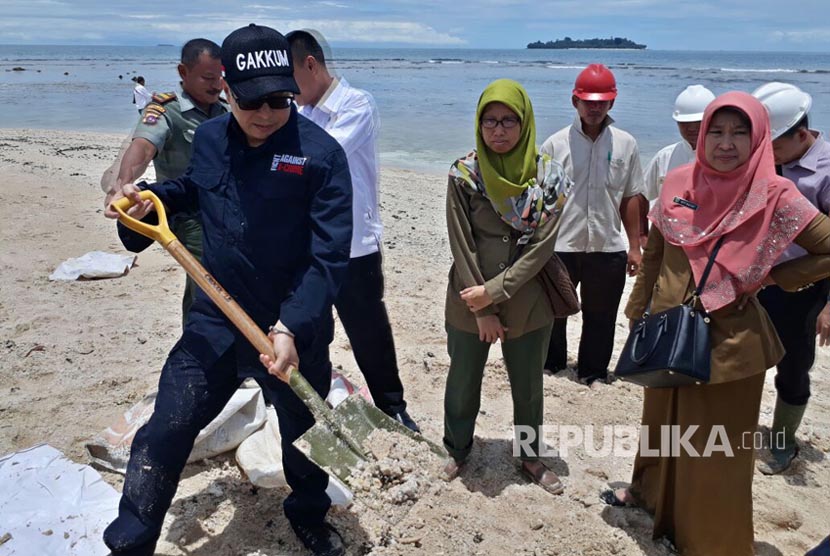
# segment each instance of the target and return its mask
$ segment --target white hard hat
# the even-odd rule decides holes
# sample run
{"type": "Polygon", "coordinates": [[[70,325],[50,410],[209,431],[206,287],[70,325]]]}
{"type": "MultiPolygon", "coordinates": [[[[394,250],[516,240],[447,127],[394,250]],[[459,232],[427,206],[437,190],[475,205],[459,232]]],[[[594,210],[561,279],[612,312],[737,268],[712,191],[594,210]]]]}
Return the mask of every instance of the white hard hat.
{"type": "Polygon", "coordinates": [[[756,89],[752,94],[763,103],[769,114],[770,120],[771,138],[775,140],[797,124],[810,110],[812,103],[811,96],[794,85],[780,82],[769,82],[756,89]]]}
{"type": "Polygon", "coordinates": [[[672,118],[678,122],[692,122],[701,121],[705,110],[709,103],[715,99],[715,95],[708,89],[701,85],[692,85],[687,87],[680,93],[676,99],[672,118]]]}

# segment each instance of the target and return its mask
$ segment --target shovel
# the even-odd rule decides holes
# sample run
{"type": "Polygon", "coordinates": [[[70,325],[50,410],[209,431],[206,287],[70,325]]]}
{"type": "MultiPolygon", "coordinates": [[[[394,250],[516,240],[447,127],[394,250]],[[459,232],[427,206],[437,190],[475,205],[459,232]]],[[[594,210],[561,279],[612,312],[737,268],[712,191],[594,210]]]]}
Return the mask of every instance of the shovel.
{"type": "MultiPolygon", "coordinates": [[[[368,438],[375,430],[382,429],[426,444],[433,453],[442,458],[448,457],[445,450],[391,418],[357,394],[352,395],[332,410],[295,367],[282,374],[278,375],[306,405],[315,419],[315,424],[294,442],[295,446],[321,468],[348,484],[353,472],[360,466],[376,459],[365,445],[368,438]]],[[[275,359],[272,343],[263,331],[189,252],[169,229],[164,206],[154,193],[146,190],[140,192],[140,199],[152,201],[160,224],[151,225],[132,218],[125,212],[133,203],[130,198],[121,198],[111,204],[118,213],[120,222],[130,229],[160,243],[248,340],[257,351],[275,359]]]]}

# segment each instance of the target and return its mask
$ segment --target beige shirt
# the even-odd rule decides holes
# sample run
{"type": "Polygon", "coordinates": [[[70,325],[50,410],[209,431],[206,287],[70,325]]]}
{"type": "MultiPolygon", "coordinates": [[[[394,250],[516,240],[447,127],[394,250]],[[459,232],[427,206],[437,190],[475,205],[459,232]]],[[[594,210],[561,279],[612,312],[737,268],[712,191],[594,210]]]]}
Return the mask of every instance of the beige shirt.
{"type": "Polygon", "coordinates": [[[613,120],[608,116],[606,126],[595,142],[582,131],[581,121],[577,115],[573,124],[555,133],[545,141],[540,150],[562,165],[574,184],[563,211],[561,228],[556,243],[556,251],[571,252],[618,252],[627,250],[627,243],[623,236],[620,208],[623,199],[644,193],[643,176],[636,140],[628,133],[612,126],[613,120]]]}

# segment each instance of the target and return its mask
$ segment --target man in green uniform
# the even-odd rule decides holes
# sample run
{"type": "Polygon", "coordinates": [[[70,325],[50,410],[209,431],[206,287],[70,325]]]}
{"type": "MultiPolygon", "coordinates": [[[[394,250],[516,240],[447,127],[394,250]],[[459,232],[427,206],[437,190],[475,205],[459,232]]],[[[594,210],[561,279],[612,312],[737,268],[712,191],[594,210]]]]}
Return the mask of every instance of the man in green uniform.
{"type": "MultiPolygon", "coordinates": [[[[116,191],[120,191],[122,183],[132,183],[142,176],[150,162],[154,161],[157,182],[175,178],[185,173],[190,160],[192,143],[196,127],[206,120],[227,113],[228,107],[220,97],[222,69],[220,47],[207,39],[193,39],[183,46],[178,71],[181,78],[181,86],[178,92],[156,94],[143,111],[128,147],[120,160],[116,174],[114,167],[107,171],[102,179],[102,187],[108,193],[105,202],[108,205],[116,191]]],[[[202,234],[201,225],[196,215],[187,214],[175,217],[170,223],[172,230],[194,256],[201,259],[202,251],[202,234]]],[[[196,286],[188,276],[182,306],[184,322],[192,304],[196,286]]]]}

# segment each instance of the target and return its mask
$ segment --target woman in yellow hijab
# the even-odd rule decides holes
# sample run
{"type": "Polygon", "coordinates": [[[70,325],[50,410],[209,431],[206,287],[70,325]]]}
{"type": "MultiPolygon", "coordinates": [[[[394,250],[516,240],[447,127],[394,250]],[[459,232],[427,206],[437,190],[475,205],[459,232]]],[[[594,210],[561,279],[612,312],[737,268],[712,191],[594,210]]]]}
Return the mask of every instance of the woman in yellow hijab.
{"type": "Polygon", "coordinates": [[[515,444],[523,475],[555,495],[565,490],[558,476],[540,461],[543,409],[543,369],[554,316],[537,275],[554,253],[555,225],[571,183],[560,165],[538,154],[532,105],[522,85],[505,79],[491,83],[480,96],[476,114],[476,150],[454,163],[450,169],[447,198],[447,216],[449,241],[454,261],[450,271],[446,302],[446,327],[451,361],[445,392],[445,427],[444,444],[452,458],[444,469],[449,479],[457,475],[472,450],[475,420],[479,410],[483,373],[491,344],[500,341],[510,383],[514,407],[515,444]]]}

